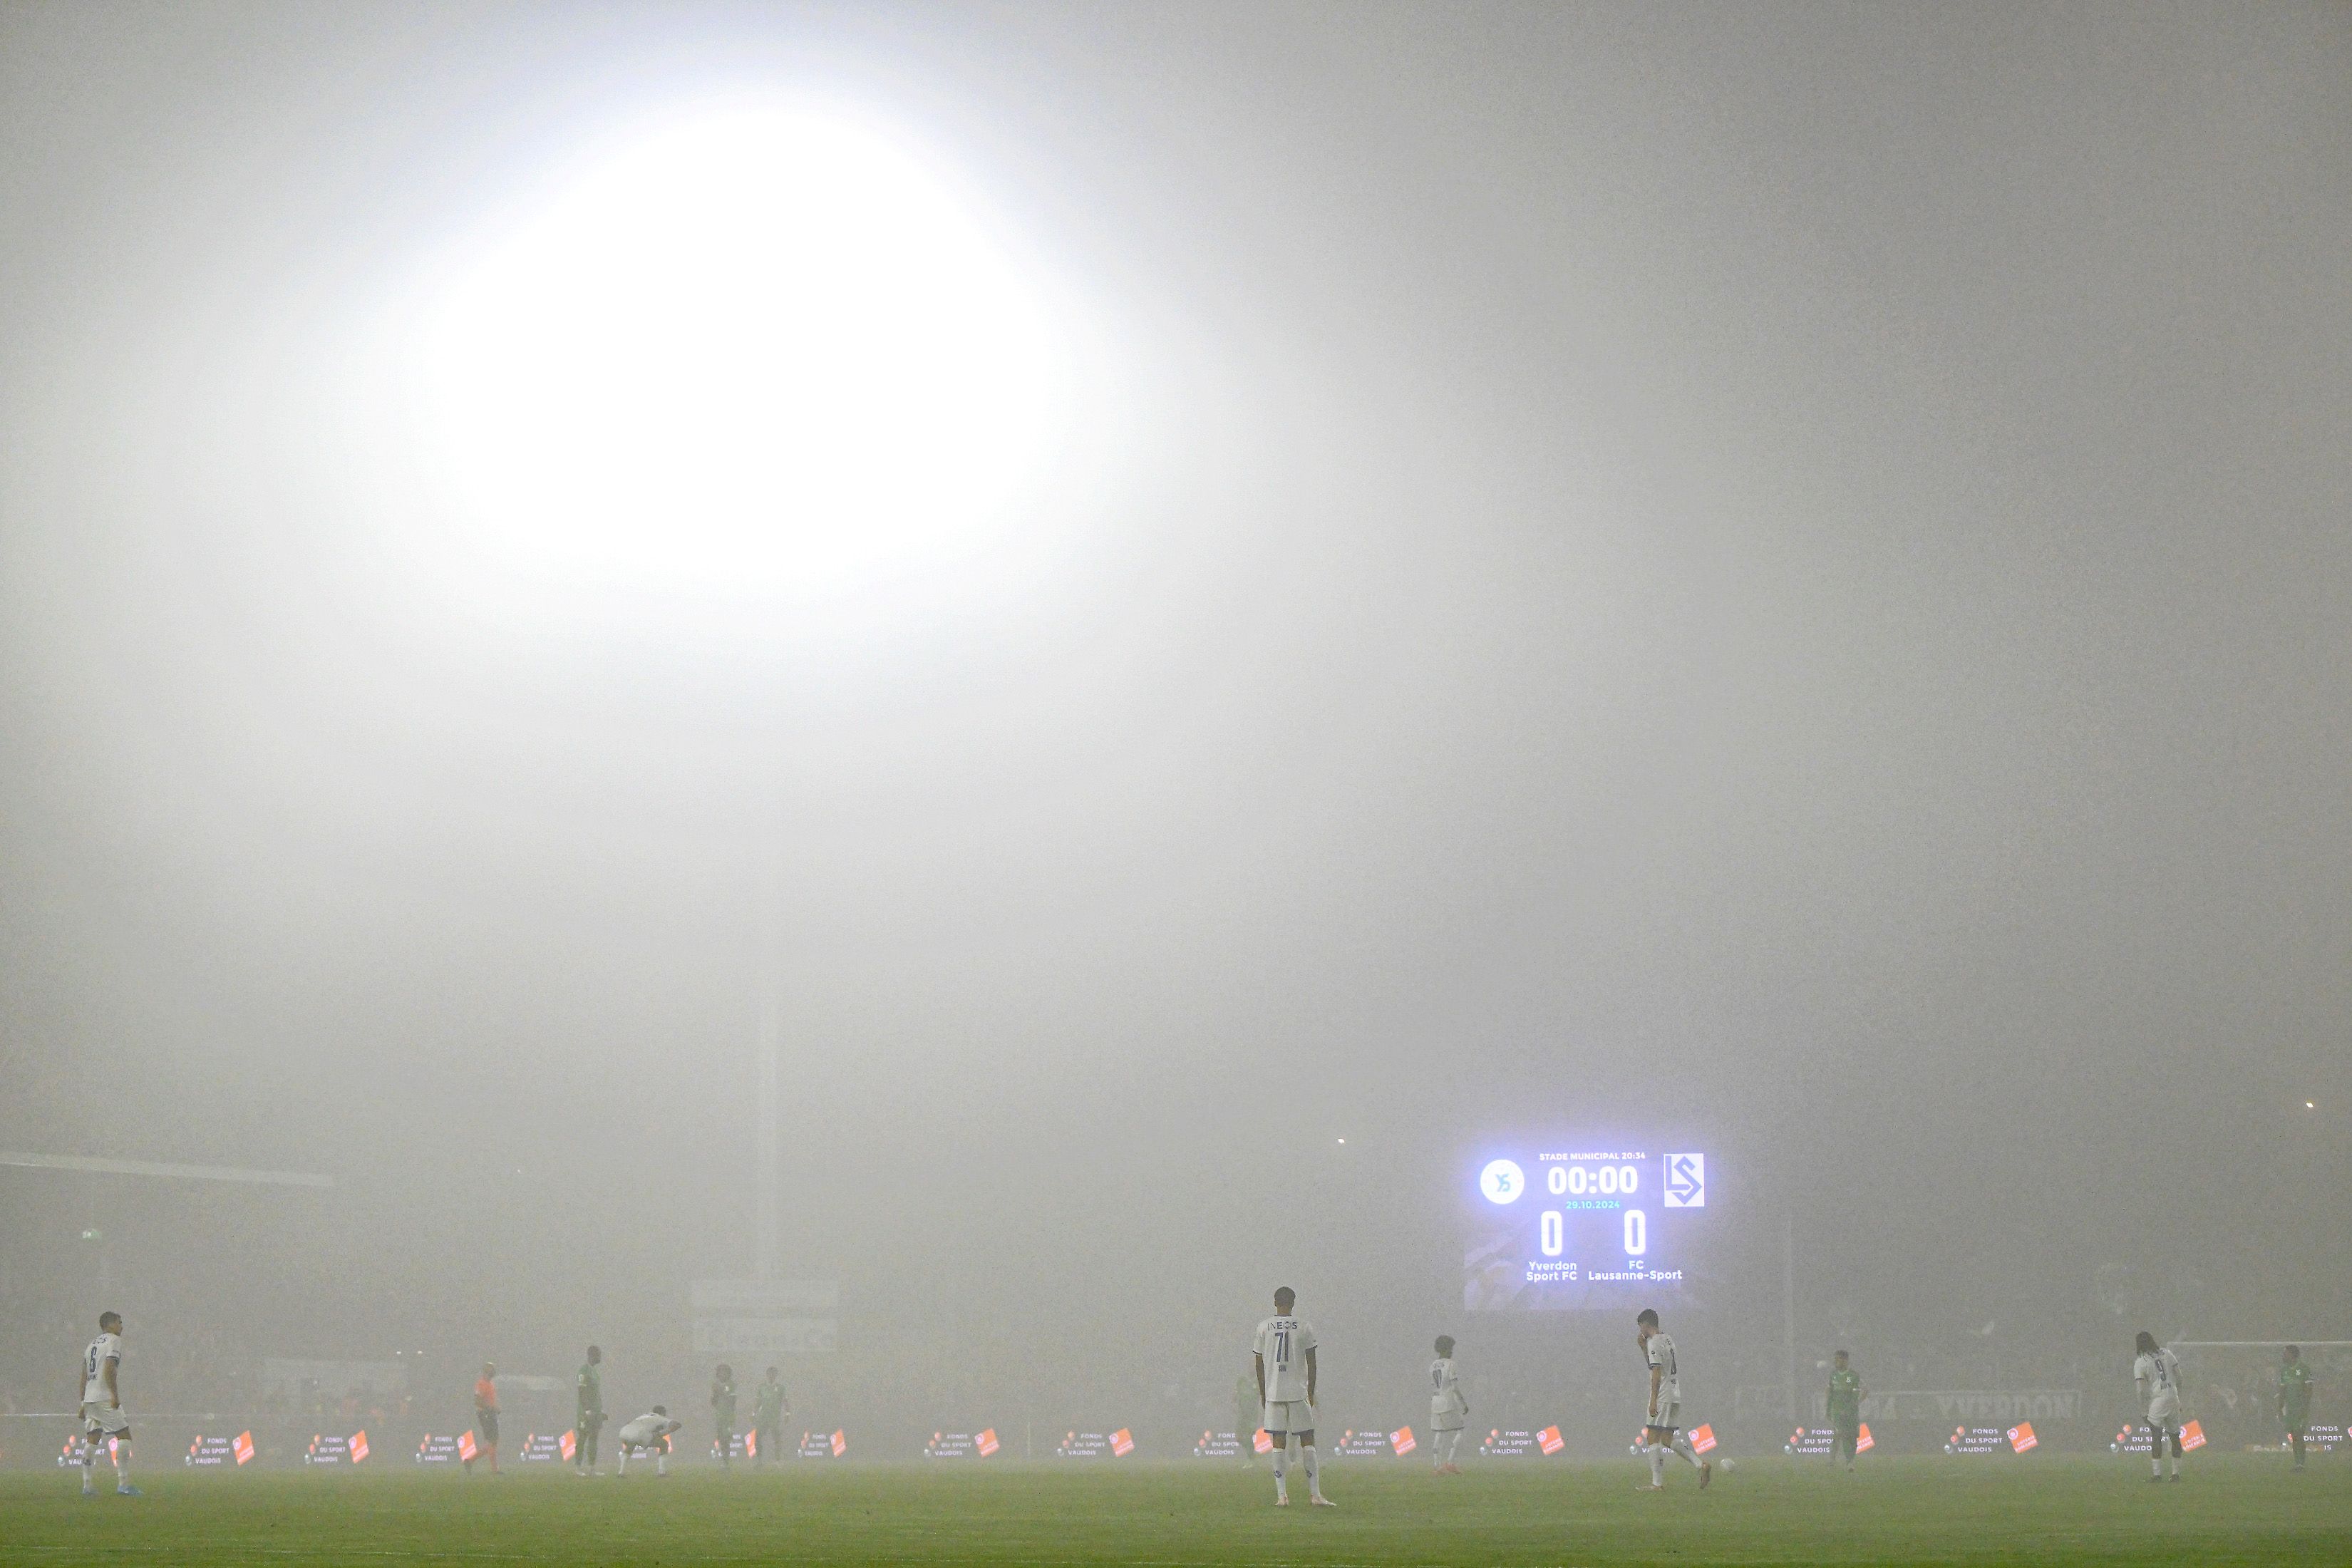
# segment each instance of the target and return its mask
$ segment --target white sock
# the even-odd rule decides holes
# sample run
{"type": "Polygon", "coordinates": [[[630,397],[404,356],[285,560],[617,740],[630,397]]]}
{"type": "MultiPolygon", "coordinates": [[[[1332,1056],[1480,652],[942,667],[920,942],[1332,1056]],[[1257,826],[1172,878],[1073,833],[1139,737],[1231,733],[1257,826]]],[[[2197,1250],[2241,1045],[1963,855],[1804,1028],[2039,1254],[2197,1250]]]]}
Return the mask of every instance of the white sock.
{"type": "Polygon", "coordinates": [[[1318,1467],[1318,1451],[1315,1445],[1308,1443],[1302,1447],[1302,1455],[1310,1498],[1320,1498],[1318,1467]]]}
{"type": "Polygon", "coordinates": [[[118,1442],[111,1446],[114,1467],[116,1470],[119,1487],[126,1487],[130,1484],[129,1470],[131,1455],[129,1443],[118,1442]]]}
{"type": "Polygon", "coordinates": [[[1672,1443],[1673,1451],[1681,1457],[1695,1468],[1701,1466],[1701,1461],[1686,1436],[1678,1433],[1672,1443]]]}
{"type": "Polygon", "coordinates": [[[1274,1445],[1272,1451],[1274,1478],[1277,1500],[1286,1499],[1287,1448],[1289,1441],[1286,1437],[1274,1445]]]}
{"type": "Polygon", "coordinates": [[[86,1493],[95,1490],[94,1480],[95,1444],[86,1439],[85,1449],[81,1458],[82,1473],[82,1489],[86,1493]]]}
{"type": "Polygon", "coordinates": [[[1666,1448],[1662,1445],[1653,1442],[1647,1448],[1653,1486],[1662,1486],[1666,1448]]]}

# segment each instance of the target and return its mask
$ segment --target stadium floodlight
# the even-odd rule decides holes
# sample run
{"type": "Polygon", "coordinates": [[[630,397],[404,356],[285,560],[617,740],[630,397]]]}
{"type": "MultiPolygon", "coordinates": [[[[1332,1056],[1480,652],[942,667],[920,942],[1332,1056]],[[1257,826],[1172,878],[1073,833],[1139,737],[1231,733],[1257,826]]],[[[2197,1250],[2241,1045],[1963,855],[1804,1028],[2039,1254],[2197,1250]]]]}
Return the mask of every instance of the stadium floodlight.
{"type": "Polygon", "coordinates": [[[986,546],[1059,438],[1071,400],[1066,342],[1034,269],[946,174],[904,142],[852,116],[806,105],[761,103],[680,115],[639,132],[462,252],[409,339],[427,469],[478,545],[531,579],[755,596],[767,603],[832,598],[944,570],[986,546]]]}
{"type": "MultiPolygon", "coordinates": [[[[397,389],[399,448],[426,502],[399,518],[407,548],[508,620],[530,620],[541,609],[662,634],[786,629],[794,640],[868,633],[878,646],[926,624],[931,601],[1032,576],[1051,547],[1054,489],[1066,492],[1081,423],[1098,439],[1105,401],[1076,301],[944,163],[849,105],[747,96],[697,103],[596,139],[571,170],[444,251],[383,321],[397,389]]],[[[761,985],[757,1271],[773,1279],[780,1256],[782,994],[772,957],[761,985]]],[[[762,901],[778,895],[772,859],[762,901]]]]}

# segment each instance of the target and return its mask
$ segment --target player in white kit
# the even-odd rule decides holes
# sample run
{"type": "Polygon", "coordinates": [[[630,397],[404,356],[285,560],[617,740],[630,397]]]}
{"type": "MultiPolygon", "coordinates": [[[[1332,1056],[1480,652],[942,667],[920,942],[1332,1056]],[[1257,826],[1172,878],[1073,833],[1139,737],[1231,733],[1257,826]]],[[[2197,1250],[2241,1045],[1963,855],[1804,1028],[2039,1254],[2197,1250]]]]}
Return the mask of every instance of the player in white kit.
{"type": "Polygon", "coordinates": [[[1265,1426],[1271,1439],[1277,1507],[1286,1507],[1287,1442],[1294,1437],[1299,1442],[1312,1506],[1333,1506],[1319,1491],[1318,1456],[1314,1435],[1314,1405],[1317,1380],[1317,1341],[1312,1327],[1292,1314],[1296,1293],[1286,1286],[1275,1292],[1276,1315],[1263,1321],[1255,1333],[1254,1354],[1259,1393],[1265,1406],[1265,1426]]]}
{"type": "Polygon", "coordinates": [[[655,1457],[657,1476],[666,1476],[670,1436],[681,1429],[683,1422],[669,1418],[665,1406],[656,1405],[651,1411],[624,1425],[617,1433],[618,1473],[625,1476],[627,1462],[633,1453],[652,1452],[655,1457]]]}
{"type": "Polygon", "coordinates": [[[2182,1454],[2181,1431],[2182,1405],[2179,1360],[2170,1350],[2159,1347],[2152,1334],[2142,1331],[2137,1335],[2134,1373],[2139,1395],[2145,1406],[2151,1442],[2151,1482],[2164,1479],[2164,1462],[2168,1458],[2171,1481],[2179,1480],[2179,1465],[2182,1454]]]}
{"type": "Polygon", "coordinates": [[[1672,1339],[1662,1331],[1656,1311],[1646,1308],[1637,1315],[1637,1342],[1648,1365],[1650,1390],[1645,1412],[1643,1438],[1652,1476],[1650,1483],[1638,1490],[1662,1491],[1665,1456],[1670,1448],[1699,1470],[1699,1487],[1704,1489],[1711,1479],[1711,1463],[1701,1460],[1681,1430],[1680,1394],[1677,1354],[1672,1339]]]}
{"type": "Polygon", "coordinates": [[[1454,1459],[1469,1407],[1460,1387],[1458,1371],[1453,1359],[1455,1342],[1450,1336],[1439,1336],[1433,1344],[1437,1359],[1430,1365],[1432,1446],[1436,1474],[1460,1474],[1460,1468],[1454,1459]]]}
{"type": "Polygon", "coordinates": [[[122,1321],[119,1313],[106,1311],[99,1318],[100,1334],[88,1347],[80,1365],[79,1408],[86,1442],[81,1463],[81,1491],[85,1497],[97,1495],[92,1473],[98,1451],[111,1439],[112,1459],[118,1476],[117,1495],[126,1496],[142,1495],[128,1479],[131,1453],[131,1435],[126,1412],[121,1409],[118,1380],[121,1355],[122,1321]]]}

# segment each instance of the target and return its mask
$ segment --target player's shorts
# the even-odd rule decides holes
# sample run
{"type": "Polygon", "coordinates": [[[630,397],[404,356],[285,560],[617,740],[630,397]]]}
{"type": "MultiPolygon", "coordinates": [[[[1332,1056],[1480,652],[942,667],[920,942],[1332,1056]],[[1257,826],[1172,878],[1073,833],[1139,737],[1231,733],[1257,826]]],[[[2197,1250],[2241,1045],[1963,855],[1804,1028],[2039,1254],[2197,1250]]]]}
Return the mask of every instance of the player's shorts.
{"type": "Polygon", "coordinates": [[[484,1409],[477,1408],[475,1426],[481,1439],[486,1445],[496,1446],[499,1441],[499,1415],[495,1409],[484,1409]]]}
{"type": "Polygon", "coordinates": [[[1312,1431],[1316,1426],[1313,1406],[1306,1400],[1283,1402],[1269,1402],[1265,1407],[1265,1429],[1273,1434],[1312,1431]]]}
{"type": "Polygon", "coordinates": [[[2152,1426],[2163,1427],[2179,1426],[2180,1422],[2180,1405],[2177,1394],[2167,1393],[2151,1400],[2147,1412],[2147,1423],[2152,1426]]]}
{"type": "Polygon", "coordinates": [[[1646,1427],[1655,1430],[1675,1431],[1680,1429],[1681,1422],[1678,1402],[1664,1404],[1654,1416],[1645,1412],[1643,1423],[1646,1427]]]}
{"type": "Polygon", "coordinates": [[[648,1428],[632,1421],[622,1427],[616,1436],[616,1442],[623,1447],[633,1449],[648,1449],[664,1447],[664,1438],[658,1428],[648,1428]]]}
{"type": "Polygon", "coordinates": [[[1430,1425],[1432,1430],[1440,1432],[1463,1430],[1465,1426],[1465,1415],[1457,1409],[1442,1413],[1433,1412],[1430,1425]]]}
{"type": "Polygon", "coordinates": [[[87,1434],[126,1438],[131,1435],[128,1412],[102,1402],[85,1402],[80,1408],[80,1416],[87,1434]]]}

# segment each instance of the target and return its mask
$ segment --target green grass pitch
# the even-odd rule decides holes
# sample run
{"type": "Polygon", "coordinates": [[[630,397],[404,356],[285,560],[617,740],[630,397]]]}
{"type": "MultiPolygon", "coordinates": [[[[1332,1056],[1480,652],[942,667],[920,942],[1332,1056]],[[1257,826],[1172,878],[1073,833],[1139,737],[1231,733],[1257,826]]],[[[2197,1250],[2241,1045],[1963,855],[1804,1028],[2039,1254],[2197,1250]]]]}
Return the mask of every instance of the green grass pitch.
{"type": "Polygon", "coordinates": [[[0,1474],[0,1563],[139,1564],[381,1563],[480,1561],[651,1565],[718,1562],[1007,1563],[1662,1564],[1781,1563],[2228,1564],[2352,1563],[2352,1457],[2319,1458],[2299,1477],[2275,1456],[2216,1456],[2191,1462],[2180,1485],[2150,1486],[2138,1461],[2050,1457],[2034,1459],[1882,1459],[1852,1478],[1808,1461],[1748,1460],[1703,1495],[1678,1466],[1664,1495],[1638,1495],[1639,1464],[1494,1463],[1453,1479],[1388,1462],[1325,1467],[1337,1510],[1274,1510],[1268,1472],[1219,1463],[1067,1467],[799,1467],[772,1475],[693,1468],[583,1480],[539,1469],[494,1479],[439,1473],[193,1475],[157,1464],[140,1476],[144,1498],[81,1500],[69,1472],[0,1474]]]}

